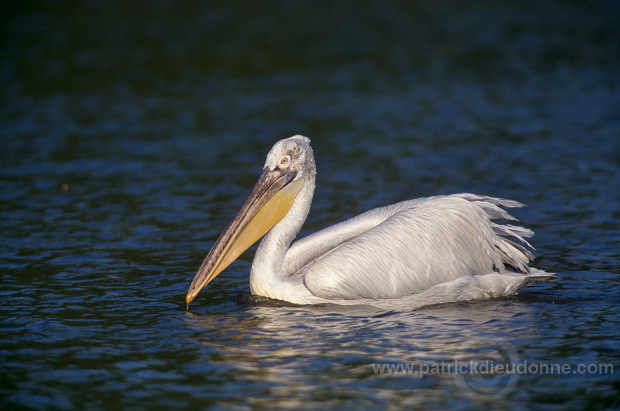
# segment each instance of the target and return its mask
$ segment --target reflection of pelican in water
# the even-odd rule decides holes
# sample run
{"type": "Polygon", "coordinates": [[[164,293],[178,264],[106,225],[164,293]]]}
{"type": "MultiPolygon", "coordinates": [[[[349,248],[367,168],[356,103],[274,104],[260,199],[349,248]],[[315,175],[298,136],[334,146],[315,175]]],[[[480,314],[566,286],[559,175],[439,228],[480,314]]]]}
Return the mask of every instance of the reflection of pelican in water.
{"type": "Polygon", "coordinates": [[[235,217],[216,242],[194,278],[186,298],[188,304],[195,299],[200,290],[262,236],[266,234],[255,255],[250,275],[251,294],[302,304],[365,304],[390,309],[411,309],[430,304],[498,297],[512,294],[532,282],[551,279],[554,275],[526,266],[533,256],[525,247],[530,245],[522,238],[534,235],[531,230],[511,225],[502,225],[491,222],[492,218],[515,219],[498,206],[518,207],[523,205],[514,201],[470,194],[429,197],[402,202],[372,210],[308,236],[289,246],[306,219],[314,192],[316,168],[309,139],[300,135],[277,142],[269,153],[261,177],[235,217]],[[505,236],[517,238],[524,246],[509,240],[505,236]]]}

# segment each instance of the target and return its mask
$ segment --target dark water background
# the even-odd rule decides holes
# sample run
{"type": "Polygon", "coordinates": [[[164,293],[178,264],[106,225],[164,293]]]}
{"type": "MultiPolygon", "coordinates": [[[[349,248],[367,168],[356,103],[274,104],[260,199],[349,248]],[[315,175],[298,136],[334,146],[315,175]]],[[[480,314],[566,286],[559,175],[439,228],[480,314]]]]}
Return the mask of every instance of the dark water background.
{"type": "Polygon", "coordinates": [[[616,1],[393,1],[276,1],[160,1],[8,2],[0,5],[0,216],[0,409],[112,409],[279,408],[598,409],[620,407],[620,211],[620,7],[616,1]],[[318,168],[318,189],[304,234],[377,206],[415,197],[464,191],[516,199],[530,205],[514,214],[535,231],[536,266],[560,274],[559,281],[536,285],[509,299],[430,308],[408,313],[337,307],[273,307],[246,301],[252,252],[248,252],[207,288],[187,313],[183,297],[199,264],[258,176],[268,150],[276,140],[299,133],[312,137],[318,168]],[[434,365],[498,352],[514,363],[569,365],[567,373],[528,372],[513,376],[492,375],[466,382],[451,373],[379,375],[372,364],[434,365]],[[576,373],[576,366],[613,365],[613,372],[593,368],[576,373]]]}

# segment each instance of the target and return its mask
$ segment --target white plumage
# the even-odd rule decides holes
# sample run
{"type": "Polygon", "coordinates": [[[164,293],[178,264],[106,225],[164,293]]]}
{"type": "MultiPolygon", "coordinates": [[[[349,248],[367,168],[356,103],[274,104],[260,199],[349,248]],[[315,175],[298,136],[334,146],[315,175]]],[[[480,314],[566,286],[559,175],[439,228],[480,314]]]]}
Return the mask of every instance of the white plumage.
{"type": "Polygon", "coordinates": [[[264,215],[273,216],[275,212],[283,213],[282,217],[272,217],[268,227],[260,227],[263,231],[269,230],[257,250],[251,271],[250,282],[252,294],[303,304],[366,304],[389,309],[412,309],[431,304],[498,297],[512,294],[532,282],[552,279],[554,275],[527,266],[533,255],[526,249],[531,246],[522,238],[534,235],[531,230],[518,226],[494,223],[492,219],[516,220],[500,207],[519,207],[523,205],[515,201],[471,194],[461,194],[415,199],[371,210],[308,236],[291,244],[307,216],[314,192],[316,169],[309,138],[295,136],[276,143],[269,153],[261,178],[239,212],[214,246],[196,276],[188,293],[187,302],[191,302],[200,290],[231,262],[222,263],[235,241],[252,242],[262,235],[258,230],[264,215]],[[523,245],[505,238],[510,236],[523,245]]]}

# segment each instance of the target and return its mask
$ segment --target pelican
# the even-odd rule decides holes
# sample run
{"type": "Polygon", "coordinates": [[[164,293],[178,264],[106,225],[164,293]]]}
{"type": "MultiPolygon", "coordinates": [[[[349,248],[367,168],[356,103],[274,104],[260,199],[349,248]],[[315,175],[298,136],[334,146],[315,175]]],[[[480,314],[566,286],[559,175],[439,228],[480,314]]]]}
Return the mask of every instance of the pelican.
{"type": "Polygon", "coordinates": [[[533,231],[519,226],[495,223],[493,219],[517,220],[500,207],[522,207],[517,201],[465,193],[408,200],[371,210],[293,242],[308,214],[315,189],[316,166],[309,138],[297,135],[277,142],[269,152],[261,176],[240,209],[213,246],[195,276],[185,299],[188,306],[203,288],[253,244],[264,236],[255,254],[250,273],[250,294],[302,305],[319,304],[372,305],[379,308],[405,310],[435,304],[507,296],[534,282],[554,279],[555,275],[527,266],[534,257],[528,248],[533,248],[523,237],[532,237],[533,231]]]}

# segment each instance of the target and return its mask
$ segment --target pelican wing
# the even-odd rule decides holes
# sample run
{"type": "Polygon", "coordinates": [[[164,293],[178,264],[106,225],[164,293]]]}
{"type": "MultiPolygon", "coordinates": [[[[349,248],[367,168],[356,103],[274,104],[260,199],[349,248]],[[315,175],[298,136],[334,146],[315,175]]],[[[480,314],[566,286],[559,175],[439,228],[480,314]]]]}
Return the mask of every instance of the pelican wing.
{"type": "Polygon", "coordinates": [[[412,203],[418,202],[420,200],[410,200],[370,210],[359,215],[326,228],[311,234],[293,243],[287,252],[283,265],[283,273],[290,275],[298,274],[299,270],[303,267],[308,264],[346,242],[351,240],[375,227],[394,215],[402,211],[412,207],[412,203]]]}
{"type": "Polygon", "coordinates": [[[466,194],[432,197],[403,202],[371,211],[299,241],[291,250],[293,253],[286,266],[290,269],[295,266],[291,261],[305,264],[296,275],[303,275],[304,284],[312,294],[325,299],[393,299],[419,293],[438,284],[449,282],[464,276],[473,276],[505,271],[504,263],[526,273],[531,255],[525,248],[501,236],[507,235],[519,238],[531,235],[531,231],[511,225],[501,225],[491,222],[491,218],[513,218],[498,206],[516,207],[522,204],[513,201],[466,194]],[[302,254],[304,250],[308,252],[306,259],[292,258],[302,254]]]}

